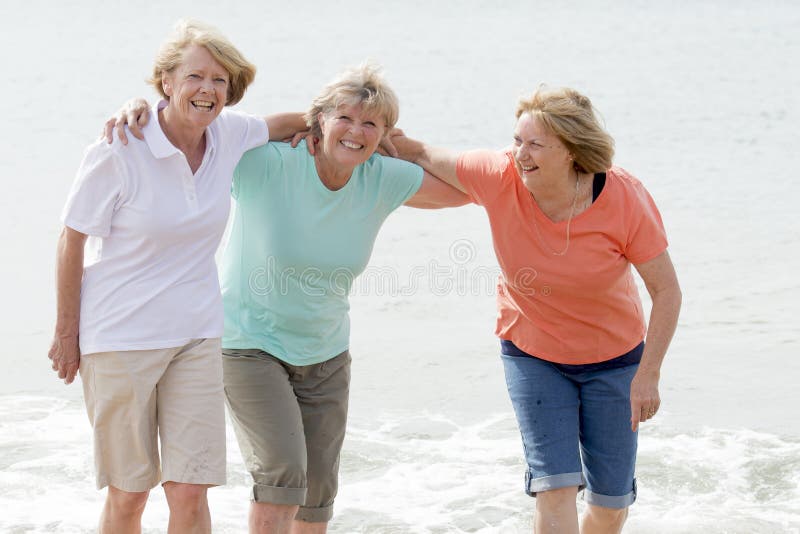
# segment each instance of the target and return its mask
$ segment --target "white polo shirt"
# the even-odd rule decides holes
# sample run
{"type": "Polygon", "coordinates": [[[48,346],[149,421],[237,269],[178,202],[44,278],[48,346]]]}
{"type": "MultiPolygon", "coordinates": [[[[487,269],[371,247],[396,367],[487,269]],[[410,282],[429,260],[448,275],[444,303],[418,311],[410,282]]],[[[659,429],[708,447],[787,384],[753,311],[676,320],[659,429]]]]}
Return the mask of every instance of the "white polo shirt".
{"type": "Polygon", "coordinates": [[[206,130],[206,149],[200,169],[193,175],[184,155],[168,141],[157,120],[158,103],[152,108],[150,122],[143,128],[144,142],[129,136],[130,144],[97,142],[87,149],[62,215],[64,225],[91,236],[88,244],[81,291],[80,346],[82,354],[112,351],[157,349],[181,346],[193,339],[221,337],[223,329],[223,311],[214,256],[225,229],[230,207],[230,190],[233,171],[245,151],[268,142],[268,129],[263,119],[224,109],[206,130]]]}

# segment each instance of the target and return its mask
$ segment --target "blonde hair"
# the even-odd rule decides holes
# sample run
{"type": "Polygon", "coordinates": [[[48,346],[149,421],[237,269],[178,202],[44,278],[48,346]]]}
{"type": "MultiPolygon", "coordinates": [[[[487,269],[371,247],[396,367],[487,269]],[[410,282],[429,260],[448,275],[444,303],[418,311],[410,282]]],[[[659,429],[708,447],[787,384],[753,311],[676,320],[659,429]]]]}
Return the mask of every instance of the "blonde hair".
{"type": "Polygon", "coordinates": [[[576,170],[589,173],[604,172],[611,167],[614,154],[614,140],[604,129],[589,98],[571,88],[548,88],[542,84],[531,97],[520,99],[516,112],[517,118],[526,113],[539,120],[543,126],[559,138],[573,156],[576,170]]]}
{"type": "Polygon", "coordinates": [[[321,129],[319,123],[319,113],[326,114],[345,104],[354,105],[361,104],[365,112],[378,114],[384,119],[386,132],[393,128],[399,118],[399,101],[394,91],[387,85],[382,76],[380,67],[370,62],[366,62],[357,67],[347,69],[330,82],[312,102],[311,108],[305,113],[304,118],[313,135],[321,138],[321,129]]]}
{"type": "Polygon", "coordinates": [[[248,61],[244,57],[227,38],[222,35],[216,28],[194,20],[182,19],[176,23],[173,33],[162,45],[155,59],[152,76],[147,80],[165,100],[170,98],[163,92],[162,77],[164,73],[171,72],[182,63],[186,49],[193,45],[203,46],[207,49],[214,59],[222,65],[228,73],[229,77],[226,105],[234,105],[242,99],[247,88],[255,77],[256,69],[254,65],[248,61]]]}

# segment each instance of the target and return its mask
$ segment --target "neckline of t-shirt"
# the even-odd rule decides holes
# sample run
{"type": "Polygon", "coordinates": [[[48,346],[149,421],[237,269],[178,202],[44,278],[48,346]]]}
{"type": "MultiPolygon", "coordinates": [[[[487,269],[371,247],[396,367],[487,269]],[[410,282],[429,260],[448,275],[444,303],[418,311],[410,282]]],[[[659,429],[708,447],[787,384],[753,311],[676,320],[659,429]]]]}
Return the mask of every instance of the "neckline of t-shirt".
{"type": "Polygon", "coordinates": [[[326,194],[333,195],[333,196],[342,194],[350,188],[355,178],[356,172],[359,166],[356,166],[353,170],[349,179],[340,189],[334,190],[327,187],[320,176],[317,170],[315,157],[309,154],[310,162],[312,167],[314,180],[313,180],[318,186],[319,190],[326,194]]]}
{"type": "MultiPolygon", "coordinates": [[[[530,192],[525,186],[521,178],[515,165],[513,166],[518,185],[524,193],[524,196],[528,197],[530,203],[534,212],[534,216],[539,220],[544,220],[553,227],[566,226],[568,219],[556,222],[552,221],[542,210],[530,192]]],[[[606,181],[604,186],[597,198],[592,204],[579,214],[571,218],[572,224],[589,216],[587,215],[598,210],[597,206],[605,203],[608,196],[607,191],[611,184],[612,180],[612,174],[609,169],[606,173],[606,181]]]]}

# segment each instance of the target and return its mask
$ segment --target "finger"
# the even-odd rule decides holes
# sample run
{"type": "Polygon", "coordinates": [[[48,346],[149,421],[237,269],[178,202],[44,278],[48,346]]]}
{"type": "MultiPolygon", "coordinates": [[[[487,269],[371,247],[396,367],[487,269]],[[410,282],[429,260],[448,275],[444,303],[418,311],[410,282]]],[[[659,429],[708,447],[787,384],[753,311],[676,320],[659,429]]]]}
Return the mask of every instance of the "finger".
{"type": "Polygon", "coordinates": [[[310,155],[314,156],[316,151],[316,145],[319,141],[319,139],[314,136],[309,135],[307,138],[307,148],[309,152],[310,155]]]}
{"type": "Polygon", "coordinates": [[[78,366],[77,365],[73,365],[68,368],[67,373],[65,379],[65,384],[69,385],[73,382],[76,376],[78,370],[78,366]]]}
{"type": "Polygon", "coordinates": [[[116,131],[118,139],[124,144],[122,145],[127,145],[128,141],[127,136],[125,132],[125,120],[117,116],[116,121],[116,131]]]}
{"type": "Polygon", "coordinates": [[[132,113],[134,112],[129,112],[127,120],[129,131],[134,137],[138,139],[143,140],[143,135],[139,126],[138,118],[132,113]]]}
{"type": "Polygon", "coordinates": [[[391,157],[397,157],[398,153],[396,148],[390,139],[387,136],[382,143],[383,147],[391,157]]]}
{"type": "Polygon", "coordinates": [[[300,141],[305,137],[304,135],[300,133],[296,133],[292,138],[291,140],[291,144],[292,148],[296,148],[300,141]]]}
{"type": "Polygon", "coordinates": [[[631,413],[631,428],[633,432],[637,431],[640,418],[641,414],[641,403],[637,400],[632,397],[630,401],[631,413]]]}
{"type": "Polygon", "coordinates": [[[113,142],[113,132],[116,122],[114,118],[110,118],[105,124],[103,136],[106,140],[109,145],[113,142]]]}
{"type": "Polygon", "coordinates": [[[139,120],[142,115],[138,115],[135,109],[129,109],[126,114],[125,121],[127,123],[129,131],[135,137],[141,139],[141,133],[139,127],[139,120]]]}
{"type": "Polygon", "coordinates": [[[144,140],[144,136],[142,130],[143,127],[148,123],[149,117],[149,113],[143,113],[139,115],[138,120],[134,123],[135,127],[132,131],[133,135],[140,140],[144,140]]]}

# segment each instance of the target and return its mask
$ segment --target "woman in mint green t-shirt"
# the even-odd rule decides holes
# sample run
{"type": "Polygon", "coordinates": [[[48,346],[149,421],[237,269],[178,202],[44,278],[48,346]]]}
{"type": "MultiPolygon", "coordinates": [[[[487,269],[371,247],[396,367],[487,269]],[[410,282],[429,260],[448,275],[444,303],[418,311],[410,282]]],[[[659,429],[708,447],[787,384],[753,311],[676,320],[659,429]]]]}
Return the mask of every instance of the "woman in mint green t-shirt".
{"type": "Polygon", "coordinates": [[[369,65],[347,71],[324,89],[305,116],[314,140],[313,146],[271,143],[245,153],[235,172],[232,193],[236,201],[230,238],[222,262],[222,287],[225,318],[223,346],[226,395],[242,453],[253,480],[250,531],[288,532],[294,520],[303,531],[325,532],[337,488],[338,458],[345,432],[349,383],[349,292],[353,279],[366,268],[378,231],[388,215],[402,204],[425,209],[467,204],[467,197],[414,165],[374,153],[381,141],[398,119],[398,101],[393,91],[384,83],[376,68],[369,65]]]}

